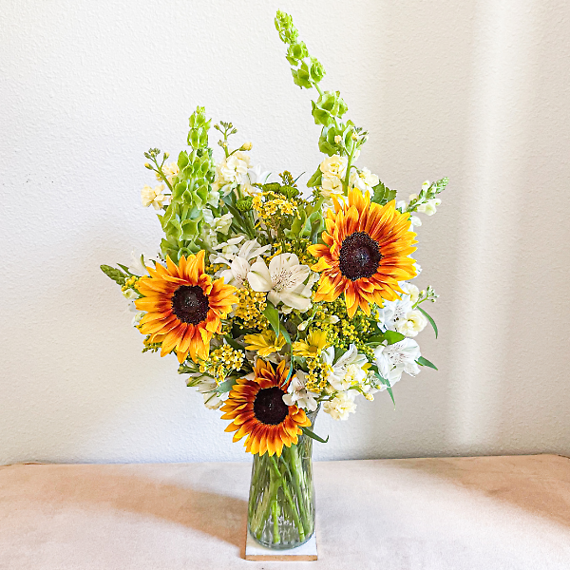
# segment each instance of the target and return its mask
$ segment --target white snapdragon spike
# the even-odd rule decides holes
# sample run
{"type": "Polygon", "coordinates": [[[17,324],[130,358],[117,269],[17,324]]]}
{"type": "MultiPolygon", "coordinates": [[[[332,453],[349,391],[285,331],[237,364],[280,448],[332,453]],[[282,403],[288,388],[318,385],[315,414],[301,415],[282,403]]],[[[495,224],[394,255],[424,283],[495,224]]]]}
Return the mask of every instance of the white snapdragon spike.
{"type": "Polygon", "coordinates": [[[355,413],[356,409],[356,405],[354,402],[354,396],[349,392],[340,392],[331,400],[324,403],[323,410],[330,415],[336,420],[347,420],[350,413],[355,413]]]}
{"type": "Polygon", "coordinates": [[[163,194],[165,187],[162,183],[154,188],[147,185],[144,186],[141,192],[141,197],[142,205],[145,207],[153,206],[155,210],[160,210],[168,198],[163,194]]]}
{"type": "Polygon", "coordinates": [[[225,158],[217,165],[215,181],[213,185],[214,190],[217,191],[227,185],[238,184],[244,182],[247,174],[251,167],[251,158],[246,152],[238,151],[225,158]]]}
{"type": "Polygon", "coordinates": [[[289,386],[288,393],[283,396],[283,401],[287,406],[291,406],[295,405],[302,408],[312,411],[316,410],[318,405],[315,397],[318,395],[306,389],[306,373],[300,370],[299,369],[293,377],[289,386]]]}
{"type": "Polygon", "coordinates": [[[372,193],[373,191],[373,187],[380,183],[378,176],[374,174],[367,168],[363,168],[363,169],[359,171],[355,170],[352,171],[350,177],[350,185],[359,189],[363,192],[368,191],[372,193]]]}
{"type": "Polygon", "coordinates": [[[399,342],[388,346],[381,345],[374,350],[375,362],[382,377],[390,381],[391,385],[400,379],[402,371],[414,376],[420,372],[420,368],[416,361],[421,357],[420,347],[414,340],[407,338],[399,342]]]}
{"type": "Polygon", "coordinates": [[[368,363],[366,356],[358,352],[355,345],[351,344],[348,350],[333,364],[335,355],[334,347],[330,347],[323,351],[321,357],[324,362],[332,367],[327,379],[333,388],[338,391],[346,391],[352,386],[356,386],[362,384],[367,375],[366,371],[362,368],[368,363]]]}
{"type": "Polygon", "coordinates": [[[305,281],[311,272],[308,266],[300,264],[298,258],[295,254],[285,253],[276,256],[272,259],[268,268],[264,261],[260,258],[252,265],[248,278],[249,283],[254,291],[268,293],[267,299],[276,306],[281,302],[288,307],[304,311],[308,310],[311,303],[310,291],[306,291],[305,281]]]}
{"type": "Polygon", "coordinates": [[[417,211],[426,214],[427,216],[431,216],[435,214],[437,210],[437,206],[441,205],[441,199],[436,198],[425,201],[427,202],[421,204],[417,207],[417,211]]]}

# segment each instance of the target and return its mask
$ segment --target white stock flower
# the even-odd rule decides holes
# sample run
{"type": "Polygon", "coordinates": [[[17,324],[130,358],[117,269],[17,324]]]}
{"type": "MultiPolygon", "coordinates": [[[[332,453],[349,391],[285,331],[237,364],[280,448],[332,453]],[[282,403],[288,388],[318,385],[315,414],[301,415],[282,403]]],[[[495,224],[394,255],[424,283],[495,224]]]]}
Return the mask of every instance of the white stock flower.
{"type": "Polygon", "coordinates": [[[408,337],[414,337],[424,329],[428,322],[426,318],[419,310],[416,309],[409,312],[406,317],[406,320],[399,321],[396,326],[396,331],[408,337]]]}
{"type": "Polygon", "coordinates": [[[400,282],[399,284],[401,288],[409,297],[412,304],[413,305],[418,301],[420,292],[417,286],[413,284],[406,282],[400,282]]]}
{"type": "MultiPolygon", "coordinates": [[[[162,169],[163,173],[170,184],[172,184],[173,180],[179,173],[179,168],[177,162],[170,162],[172,163],[162,165],[162,169]]],[[[156,175],[157,180],[162,181],[162,177],[157,172],[156,175]]]]}
{"type": "Polygon", "coordinates": [[[339,195],[343,193],[342,179],[346,176],[347,158],[338,155],[334,155],[323,160],[319,167],[322,173],[321,188],[322,195],[329,198],[333,195],[339,195]]]}
{"type": "Polygon", "coordinates": [[[328,381],[335,390],[340,391],[348,390],[351,386],[360,385],[365,379],[367,374],[363,367],[368,361],[365,355],[358,353],[356,346],[352,343],[348,350],[333,364],[335,353],[334,348],[330,347],[323,351],[322,356],[322,360],[333,368],[327,377],[328,381]]]}
{"type": "Polygon", "coordinates": [[[350,177],[350,185],[357,188],[363,192],[369,191],[372,192],[372,188],[378,184],[379,180],[378,176],[374,174],[367,168],[363,168],[360,172],[353,170],[350,177]]]}
{"type": "Polygon", "coordinates": [[[441,203],[441,199],[435,198],[431,199],[417,207],[417,211],[426,214],[427,216],[431,216],[436,213],[437,209],[436,209],[441,203]]]}
{"type": "Polygon", "coordinates": [[[353,396],[348,392],[339,392],[333,399],[324,403],[323,410],[327,413],[331,415],[334,420],[347,420],[350,413],[354,413],[356,410],[356,404],[354,403],[353,396]]]}
{"type": "Polygon", "coordinates": [[[393,383],[394,376],[405,372],[413,377],[420,372],[419,366],[416,362],[421,356],[419,345],[412,339],[406,338],[401,341],[391,345],[386,346],[382,345],[377,347],[374,351],[376,365],[381,376],[393,383]]]}
{"type": "Polygon", "coordinates": [[[303,311],[307,310],[311,304],[311,291],[306,290],[305,281],[311,272],[308,266],[300,264],[298,258],[295,254],[284,253],[274,257],[271,261],[268,268],[264,261],[260,258],[253,264],[247,277],[250,285],[254,291],[268,293],[267,299],[276,306],[282,301],[286,306],[303,311]]]}
{"type": "Polygon", "coordinates": [[[246,152],[240,151],[236,151],[228,157],[223,159],[216,167],[216,175],[215,182],[213,186],[214,190],[216,191],[227,184],[242,183],[246,175],[251,166],[251,158],[246,152]]]}
{"type": "Polygon", "coordinates": [[[288,389],[288,393],[283,396],[283,401],[287,406],[291,406],[295,405],[302,408],[312,411],[316,410],[318,405],[315,399],[316,394],[307,390],[306,387],[306,373],[300,370],[293,377],[288,389]]]}
{"type": "Polygon", "coordinates": [[[163,205],[167,198],[163,193],[165,187],[162,183],[154,188],[147,185],[144,186],[141,192],[141,196],[142,204],[145,207],[153,206],[155,210],[161,209],[163,205]]]}
{"type": "Polygon", "coordinates": [[[220,217],[215,217],[210,209],[207,208],[203,210],[204,221],[216,232],[226,235],[229,231],[233,218],[233,216],[230,212],[220,217]]]}

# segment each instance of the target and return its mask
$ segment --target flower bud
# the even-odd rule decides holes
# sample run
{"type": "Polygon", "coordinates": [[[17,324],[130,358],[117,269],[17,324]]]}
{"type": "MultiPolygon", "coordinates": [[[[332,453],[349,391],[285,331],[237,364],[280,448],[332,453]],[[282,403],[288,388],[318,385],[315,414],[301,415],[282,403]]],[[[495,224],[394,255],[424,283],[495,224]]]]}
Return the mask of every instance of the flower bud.
{"type": "Polygon", "coordinates": [[[336,135],[334,138],[334,142],[337,144],[340,144],[342,140],[342,137],[340,135],[336,135]]]}
{"type": "Polygon", "coordinates": [[[252,142],[247,142],[243,144],[241,148],[242,150],[247,151],[251,150],[252,146],[252,142]]]}

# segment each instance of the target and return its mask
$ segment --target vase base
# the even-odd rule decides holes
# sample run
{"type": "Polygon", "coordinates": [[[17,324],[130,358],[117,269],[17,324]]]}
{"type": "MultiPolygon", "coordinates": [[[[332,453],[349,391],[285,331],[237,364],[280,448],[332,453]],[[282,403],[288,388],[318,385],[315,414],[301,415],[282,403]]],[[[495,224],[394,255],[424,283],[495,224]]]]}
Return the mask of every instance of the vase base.
{"type": "Polygon", "coordinates": [[[280,550],[267,548],[256,542],[247,530],[246,536],[245,559],[253,561],[314,561],[318,559],[317,554],[316,533],[313,533],[312,537],[305,543],[294,548],[280,550]]]}

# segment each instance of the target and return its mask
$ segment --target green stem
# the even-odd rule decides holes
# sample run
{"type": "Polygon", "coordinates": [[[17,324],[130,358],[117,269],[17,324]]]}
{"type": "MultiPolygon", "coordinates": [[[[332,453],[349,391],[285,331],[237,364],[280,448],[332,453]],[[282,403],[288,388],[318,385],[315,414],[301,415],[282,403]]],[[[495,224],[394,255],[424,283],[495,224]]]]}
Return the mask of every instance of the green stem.
{"type": "Polygon", "coordinates": [[[300,540],[303,541],[305,540],[305,534],[303,525],[300,519],[298,510],[292,497],[285,478],[281,475],[280,471],[274,456],[270,456],[269,458],[271,466],[282,485],[281,488],[291,508],[294,519],[294,521],[298,531],[300,540]]]}
{"type": "Polygon", "coordinates": [[[296,446],[292,445],[286,452],[289,457],[290,472],[292,472],[291,479],[294,485],[297,498],[298,505],[304,530],[306,534],[310,532],[309,524],[305,502],[305,496],[302,491],[302,487],[300,479],[300,471],[302,471],[296,446]]]}
{"type": "Polygon", "coordinates": [[[274,499],[271,504],[271,508],[273,520],[273,540],[274,544],[278,544],[280,542],[279,529],[279,523],[278,519],[279,515],[279,506],[276,499],[274,499]]]}

